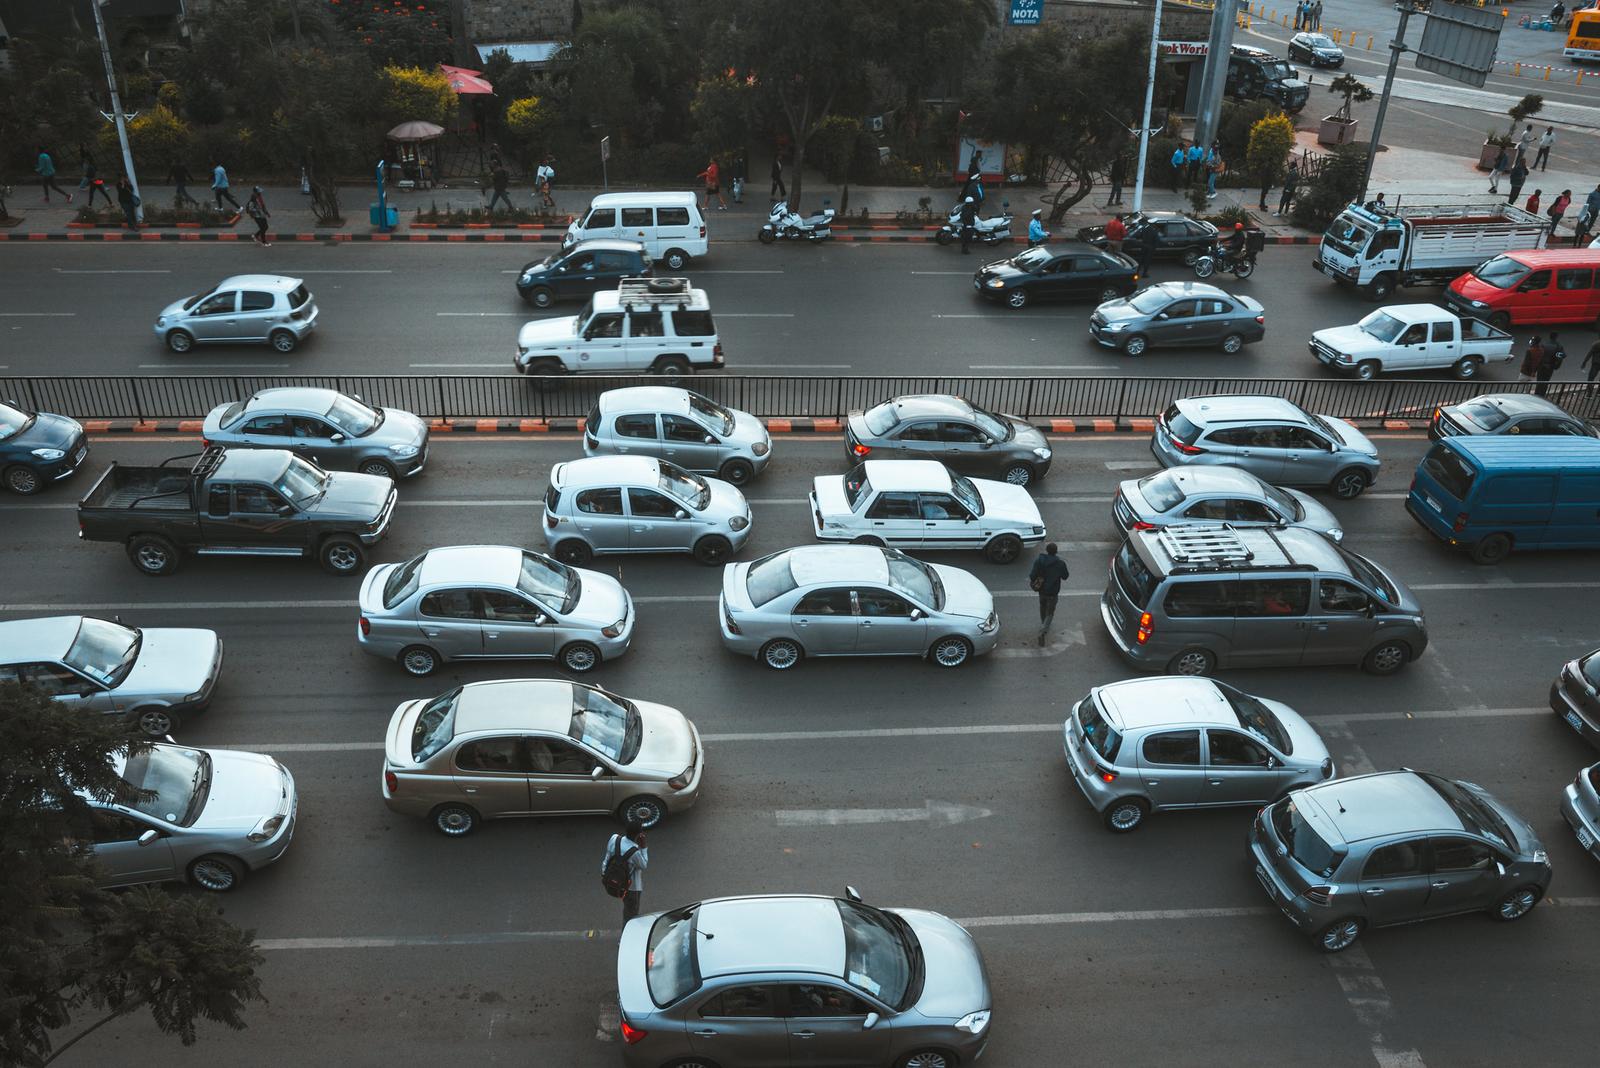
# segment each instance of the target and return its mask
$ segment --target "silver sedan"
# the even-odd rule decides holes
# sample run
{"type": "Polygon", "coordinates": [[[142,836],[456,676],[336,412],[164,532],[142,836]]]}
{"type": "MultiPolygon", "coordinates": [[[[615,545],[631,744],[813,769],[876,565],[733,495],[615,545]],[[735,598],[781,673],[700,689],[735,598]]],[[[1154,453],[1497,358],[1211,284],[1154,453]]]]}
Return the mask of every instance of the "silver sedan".
{"type": "Polygon", "coordinates": [[[408,673],[419,677],[429,675],[444,661],[462,659],[556,658],[566,670],[580,674],[627,652],[636,618],[631,597],[615,579],[601,573],[569,567],[542,554],[508,546],[477,545],[434,548],[403,563],[379,565],[365,576],[359,598],[358,644],[368,653],[397,660],[408,673]]]}
{"type": "Polygon", "coordinates": [[[861,545],[795,547],[754,561],[726,565],[719,608],[723,644],[779,670],[795,667],[805,656],[856,656],[905,655],[924,656],[941,667],[959,667],[976,655],[991,652],[998,640],[999,623],[990,591],[974,575],[957,568],[919,561],[891,548],[861,545]]]}
{"type": "Polygon", "coordinates": [[[1324,506],[1303,492],[1275,487],[1246,470],[1229,466],[1171,468],[1140,479],[1122,482],[1113,500],[1113,520],[1124,535],[1133,529],[1225,522],[1237,527],[1286,526],[1306,527],[1340,542],[1345,534],[1337,518],[1324,506]]]}

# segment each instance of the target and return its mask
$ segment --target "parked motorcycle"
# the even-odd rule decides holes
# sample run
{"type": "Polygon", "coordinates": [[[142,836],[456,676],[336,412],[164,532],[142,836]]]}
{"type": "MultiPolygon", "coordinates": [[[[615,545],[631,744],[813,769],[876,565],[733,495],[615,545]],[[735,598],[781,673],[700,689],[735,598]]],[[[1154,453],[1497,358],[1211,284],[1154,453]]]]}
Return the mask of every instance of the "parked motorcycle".
{"type": "MultiPolygon", "coordinates": [[[[994,244],[1010,240],[1012,216],[1008,211],[1002,215],[975,219],[973,226],[973,240],[986,244],[994,244]]],[[[961,219],[961,204],[957,204],[951,211],[946,222],[936,234],[936,240],[941,246],[946,246],[960,239],[962,226],[961,219]]]]}
{"type": "Polygon", "coordinates": [[[1255,269],[1257,254],[1264,248],[1265,236],[1260,230],[1246,231],[1246,245],[1244,251],[1236,255],[1231,253],[1214,241],[1208,251],[1195,259],[1193,266],[1196,277],[1204,279],[1219,271],[1232,274],[1241,279],[1249,278],[1255,269]]]}
{"type": "Polygon", "coordinates": [[[773,205],[768,220],[758,232],[758,239],[765,244],[771,244],[780,239],[816,241],[832,238],[831,225],[835,212],[831,207],[808,217],[802,217],[799,213],[790,210],[787,201],[779,201],[773,205]]]}

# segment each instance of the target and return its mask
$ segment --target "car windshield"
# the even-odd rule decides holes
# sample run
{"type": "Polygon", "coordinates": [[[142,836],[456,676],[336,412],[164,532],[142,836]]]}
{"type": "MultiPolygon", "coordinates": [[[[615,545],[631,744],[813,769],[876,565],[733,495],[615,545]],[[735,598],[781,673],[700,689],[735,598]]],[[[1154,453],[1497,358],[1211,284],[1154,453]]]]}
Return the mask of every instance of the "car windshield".
{"type": "Polygon", "coordinates": [[[1091,695],[1080,701],[1078,707],[1079,723],[1091,748],[1108,762],[1114,762],[1120,745],[1121,736],[1103,716],[1097,697],[1091,695]]]}
{"type": "Polygon", "coordinates": [[[9,439],[32,425],[36,417],[5,404],[0,404],[0,440],[9,439]]]}
{"type": "Polygon", "coordinates": [[[1023,270],[1032,272],[1049,263],[1054,256],[1042,246],[1026,250],[1012,258],[1013,265],[1023,270]]]}
{"type": "Polygon", "coordinates": [[[984,515],[984,510],[981,497],[976,487],[971,480],[964,476],[952,473],[952,491],[957,499],[971,514],[979,516],[984,515]]]}
{"type": "Polygon", "coordinates": [[[735,426],[735,418],[730,411],[716,404],[700,394],[689,392],[688,399],[691,411],[710,429],[725,436],[733,433],[735,426]]]}
{"type": "Polygon", "coordinates": [[[1315,831],[1300,812],[1292,796],[1269,808],[1273,829],[1289,853],[1302,867],[1321,877],[1330,877],[1344,858],[1344,853],[1334,848],[1315,831]]]}
{"type": "Polygon", "coordinates": [[[1335,544],[1331,546],[1344,560],[1354,578],[1369,590],[1376,593],[1380,599],[1391,605],[1397,605],[1399,600],[1397,590],[1384,576],[1380,570],[1367,559],[1339,545],[1335,544]]]}
{"type": "Polygon", "coordinates": [[[1261,481],[1260,487],[1266,499],[1274,505],[1280,513],[1289,517],[1296,521],[1302,520],[1305,514],[1304,509],[1300,501],[1284,490],[1261,481]]]}
{"type": "Polygon", "coordinates": [[[65,663],[78,672],[108,687],[116,687],[134,667],[142,642],[141,631],[96,618],[84,617],[81,621],[79,631],[65,658],[65,663]]]}
{"type": "Polygon", "coordinates": [[[647,981],[652,999],[657,1006],[665,1006],[677,1001],[699,987],[700,979],[697,972],[695,946],[698,906],[689,906],[662,915],[653,923],[648,939],[645,965],[647,981]]]}
{"type": "Polygon", "coordinates": [[[1443,491],[1451,495],[1459,502],[1465,502],[1470,492],[1476,473],[1464,459],[1452,449],[1442,444],[1435,444],[1425,456],[1421,464],[1421,470],[1435,480],[1443,491]]]}
{"type": "Polygon", "coordinates": [[[1447,803],[1466,828],[1498,842],[1509,852],[1517,851],[1517,841],[1509,825],[1496,810],[1479,795],[1465,788],[1462,783],[1432,774],[1419,773],[1421,778],[1447,803]]]}
{"type": "Polygon", "coordinates": [[[1285,755],[1292,754],[1292,741],[1279,720],[1264,703],[1255,697],[1218,682],[1218,689],[1231,706],[1241,726],[1285,755]]]}
{"type": "Polygon", "coordinates": [[[665,461],[660,461],[658,485],[661,491],[699,510],[704,509],[710,503],[711,493],[709,484],[703,479],[665,461]]]}
{"type": "Polygon", "coordinates": [[[873,491],[865,471],[865,464],[859,464],[842,477],[845,494],[848,502],[852,510],[856,510],[865,501],[870,500],[873,491]]]}
{"type": "Polygon", "coordinates": [[[386,609],[392,609],[415,593],[419,587],[419,576],[421,567],[428,554],[423,553],[395,567],[386,580],[383,589],[383,604],[386,609]]]}
{"type": "Polygon", "coordinates": [[[1509,422],[1509,417],[1498,405],[1486,400],[1469,400],[1457,406],[1455,411],[1469,419],[1485,431],[1494,431],[1509,422]]]}
{"type": "Polygon", "coordinates": [[[370,433],[383,423],[384,417],[382,409],[373,409],[356,400],[340,394],[335,397],[324,417],[349,437],[361,437],[370,433]]]}
{"type": "Polygon", "coordinates": [[[219,286],[210,287],[200,291],[184,300],[182,306],[185,311],[191,310],[203,300],[217,290],[221,284],[219,282],[219,286]]]}
{"type": "Polygon", "coordinates": [[[301,457],[291,457],[284,472],[274,485],[280,494],[297,505],[303,507],[321,496],[326,490],[331,480],[331,476],[301,457]]]}
{"type": "Polygon", "coordinates": [[[909,926],[892,914],[853,902],[838,899],[837,903],[844,930],[845,942],[844,978],[847,982],[898,1009],[907,1008],[907,996],[920,966],[922,950],[909,926]]]}
{"type": "Polygon", "coordinates": [[[423,762],[439,752],[454,736],[454,714],[462,688],[458,687],[426,704],[420,713],[413,728],[411,746],[414,762],[423,762]]]}
{"type": "Polygon", "coordinates": [[[594,308],[592,299],[586,302],[582,310],[572,320],[572,331],[574,335],[581,334],[582,324],[588,322],[592,316],[594,308]]]}
{"type": "Polygon", "coordinates": [[[1504,290],[1513,288],[1521,282],[1531,270],[1528,266],[1509,256],[1502,255],[1494,257],[1470,273],[1477,279],[1493,287],[1504,290]]]}
{"type": "Polygon", "coordinates": [[[523,551],[517,586],[520,591],[547,605],[558,605],[561,613],[570,613],[581,597],[581,582],[577,571],[545,556],[523,551]]]}
{"type": "Polygon", "coordinates": [[[1000,441],[1008,440],[1012,437],[1014,430],[1009,420],[973,405],[973,420],[981,430],[995,440],[1000,441]]]}
{"type": "Polygon", "coordinates": [[[788,552],[781,552],[753,562],[747,572],[746,587],[752,605],[760,607],[782,595],[797,588],[797,583],[793,576],[788,552]]]}
{"type": "Polygon", "coordinates": [[[945,602],[945,592],[942,582],[931,566],[892,549],[884,549],[884,555],[888,566],[890,586],[921,604],[936,609],[942,609],[945,602]]]}
{"type": "Polygon", "coordinates": [[[1267,81],[1290,80],[1295,78],[1296,73],[1284,60],[1262,64],[1261,70],[1267,81]]]}
{"type": "Polygon", "coordinates": [[[574,684],[572,716],[568,731],[569,737],[605,755],[618,764],[629,764],[639,753],[643,735],[642,719],[636,706],[627,700],[590,687],[574,684]]]}
{"type": "Polygon", "coordinates": [[[134,795],[121,799],[129,808],[179,826],[191,826],[204,809],[212,779],[213,764],[210,755],[201,750],[163,745],[156,745],[130,756],[121,777],[128,785],[145,796],[134,795]]]}
{"type": "Polygon", "coordinates": [[[1330,37],[1320,34],[1310,34],[1304,36],[1303,43],[1311,48],[1330,49],[1334,47],[1334,43],[1330,37]]]}
{"type": "Polygon", "coordinates": [[[1384,343],[1391,343],[1405,328],[1407,324],[1383,311],[1374,311],[1361,320],[1358,325],[1363,332],[1384,343]]]}
{"type": "Polygon", "coordinates": [[[1139,493],[1153,510],[1159,513],[1165,513],[1181,503],[1185,498],[1185,494],[1174,475],[1169,471],[1163,471],[1139,480],[1137,484],[1139,493]]]}
{"type": "Polygon", "coordinates": [[[1128,304],[1143,315],[1154,315],[1166,307],[1170,299],[1165,290],[1158,287],[1150,287],[1141,291],[1128,300],[1128,304]]]}
{"type": "Polygon", "coordinates": [[[1335,219],[1326,232],[1326,236],[1330,236],[1346,245],[1349,250],[1359,251],[1365,247],[1372,235],[1373,230],[1366,222],[1346,212],[1335,219]]]}
{"type": "Polygon", "coordinates": [[[868,430],[875,436],[882,436],[899,423],[899,417],[893,402],[885,402],[865,411],[863,419],[868,430]]]}

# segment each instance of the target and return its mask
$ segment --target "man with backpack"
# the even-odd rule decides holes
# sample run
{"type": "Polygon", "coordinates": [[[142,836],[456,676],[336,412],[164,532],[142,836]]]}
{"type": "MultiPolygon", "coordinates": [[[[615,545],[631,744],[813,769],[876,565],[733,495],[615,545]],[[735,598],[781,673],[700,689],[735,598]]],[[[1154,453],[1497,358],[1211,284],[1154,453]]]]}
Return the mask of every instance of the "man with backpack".
{"type": "Polygon", "coordinates": [[[643,885],[643,873],[648,864],[645,829],[630,824],[623,833],[611,835],[602,863],[601,875],[603,886],[607,893],[622,900],[624,925],[639,914],[643,885]]]}
{"type": "Polygon", "coordinates": [[[1059,557],[1057,543],[1051,542],[1045,546],[1045,551],[1036,558],[1030,570],[1029,579],[1030,588],[1038,594],[1041,625],[1038,636],[1038,645],[1043,646],[1054,617],[1063,581],[1069,577],[1069,570],[1065,562],[1059,557]]]}

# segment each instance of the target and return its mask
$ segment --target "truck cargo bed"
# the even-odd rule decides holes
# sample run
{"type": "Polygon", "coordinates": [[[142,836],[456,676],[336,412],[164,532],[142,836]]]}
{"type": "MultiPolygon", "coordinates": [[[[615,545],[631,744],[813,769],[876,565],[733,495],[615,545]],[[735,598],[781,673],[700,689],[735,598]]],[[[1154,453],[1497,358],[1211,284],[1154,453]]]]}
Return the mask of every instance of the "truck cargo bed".
{"type": "Polygon", "coordinates": [[[124,467],[114,463],[81,501],[81,507],[96,509],[130,509],[185,512],[195,510],[188,490],[192,480],[188,472],[171,468],[148,468],[124,467]]]}

